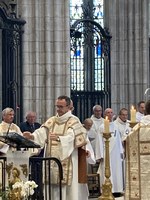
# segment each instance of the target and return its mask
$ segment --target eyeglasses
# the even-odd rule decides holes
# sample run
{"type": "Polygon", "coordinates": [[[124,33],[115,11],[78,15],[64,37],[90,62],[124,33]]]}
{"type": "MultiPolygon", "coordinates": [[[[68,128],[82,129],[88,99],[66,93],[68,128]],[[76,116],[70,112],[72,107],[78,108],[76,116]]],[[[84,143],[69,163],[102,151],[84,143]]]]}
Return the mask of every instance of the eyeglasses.
{"type": "Polygon", "coordinates": [[[68,106],[69,105],[64,106],[60,105],[55,105],[56,108],[63,109],[63,108],[68,106]]]}
{"type": "Polygon", "coordinates": [[[128,116],[128,114],[119,114],[122,116],[128,116]]]}

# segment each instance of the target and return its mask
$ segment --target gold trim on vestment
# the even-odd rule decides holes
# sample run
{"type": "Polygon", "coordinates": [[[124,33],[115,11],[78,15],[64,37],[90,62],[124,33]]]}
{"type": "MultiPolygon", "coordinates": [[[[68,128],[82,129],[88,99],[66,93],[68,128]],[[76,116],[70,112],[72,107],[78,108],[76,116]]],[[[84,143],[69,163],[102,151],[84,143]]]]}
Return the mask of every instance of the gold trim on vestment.
{"type": "Polygon", "coordinates": [[[126,158],[127,174],[126,187],[125,200],[146,200],[150,199],[150,193],[149,195],[150,187],[150,172],[149,168],[150,158],[150,135],[149,131],[150,126],[144,126],[140,127],[139,127],[132,132],[127,138],[126,143],[126,158]]]}
{"type": "MultiPolygon", "coordinates": [[[[85,137],[85,130],[82,125],[83,124],[79,123],[78,119],[72,116],[70,117],[69,117],[67,121],[61,123],[57,121],[57,117],[53,117],[51,118],[44,124],[42,126],[47,128],[48,129],[47,136],[48,137],[47,141],[48,141],[47,145],[46,156],[52,156],[57,158],[60,159],[59,154],[61,153],[59,147],[60,144],[61,146],[61,142],[58,142],[49,140],[49,132],[53,132],[57,134],[58,136],[62,136],[67,134],[67,130],[70,128],[72,128],[74,132],[75,136],[75,148],[82,146],[86,144],[84,135],[85,137]],[[62,129],[60,133],[60,130],[60,126],[62,126],[62,129]],[[56,147],[53,149],[54,145],[56,147]]],[[[71,156],[62,161],[61,162],[63,169],[63,179],[62,184],[71,185],[72,179],[72,168],[73,168],[72,164],[72,160],[71,156]]],[[[57,169],[52,166],[51,169],[54,173],[52,180],[53,180],[52,182],[53,184],[57,184],[59,183],[58,181],[59,179],[57,178],[59,174],[58,173],[58,167],[57,169]]]]}

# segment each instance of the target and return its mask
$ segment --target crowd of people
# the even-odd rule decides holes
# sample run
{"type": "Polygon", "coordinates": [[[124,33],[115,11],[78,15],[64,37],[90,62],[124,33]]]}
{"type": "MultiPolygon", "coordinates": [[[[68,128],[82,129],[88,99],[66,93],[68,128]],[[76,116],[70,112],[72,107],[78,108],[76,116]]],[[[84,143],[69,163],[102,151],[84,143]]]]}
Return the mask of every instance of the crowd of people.
{"type": "MultiPolygon", "coordinates": [[[[45,122],[42,124],[36,122],[36,112],[30,111],[26,114],[26,121],[21,123],[19,127],[13,123],[15,111],[11,108],[5,108],[2,112],[2,121],[0,124],[0,133],[16,132],[22,135],[26,138],[34,141],[39,144],[43,148],[46,146],[44,155],[48,157],[55,157],[60,160],[63,168],[63,175],[62,198],[64,200],[87,200],[89,195],[87,185],[87,179],[85,178],[88,172],[88,167],[86,170],[87,163],[91,165],[99,164],[97,171],[100,177],[100,188],[105,181],[105,172],[104,174],[105,166],[105,141],[103,137],[104,127],[104,120],[106,116],[109,121],[109,127],[111,135],[109,152],[110,154],[110,163],[112,190],[115,197],[123,193],[125,189],[125,142],[127,137],[131,131],[128,109],[122,107],[117,115],[114,119],[114,113],[112,108],[106,108],[103,113],[102,105],[93,105],[93,112],[91,116],[89,116],[81,123],[79,119],[72,113],[74,108],[72,100],[67,96],[59,96],[56,100],[55,105],[57,114],[51,117],[45,122]],[[84,160],[80,154],[84,155],[84,160]]],[[[137,105],[136,119],[139,123],[145,114],[145,101],[140,101],[137,105]]],[[[57,187],[56,178],[54,181],[53,189],[52,193],[53,197],[52,199],[57,199],[58,195],[55,189],[57,187]]],[[[0,141],[0,150],[3,149],[4,143],[0,141]]],[[[53,169],[54,176],[57,176],[57,172],[53,169]]]]}

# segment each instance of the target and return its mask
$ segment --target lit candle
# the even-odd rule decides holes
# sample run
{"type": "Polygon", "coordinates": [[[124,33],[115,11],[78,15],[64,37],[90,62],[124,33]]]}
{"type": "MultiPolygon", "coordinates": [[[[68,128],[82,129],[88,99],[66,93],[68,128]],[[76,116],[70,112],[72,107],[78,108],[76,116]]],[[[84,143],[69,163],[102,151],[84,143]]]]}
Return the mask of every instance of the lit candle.
{"type": "Polygon", "coordinates": [[[110,132],[109,129],[109,121],[107,115],[106,118],[104,120],[104,133],[109,133],[110,132]]]}
{"type": "Polygon", "coordinates": [[[136,122],[136,108],[135,110],[133,106],[132,105],[130,112],[131,118],[131,122],[134,123],[136,122]]]}

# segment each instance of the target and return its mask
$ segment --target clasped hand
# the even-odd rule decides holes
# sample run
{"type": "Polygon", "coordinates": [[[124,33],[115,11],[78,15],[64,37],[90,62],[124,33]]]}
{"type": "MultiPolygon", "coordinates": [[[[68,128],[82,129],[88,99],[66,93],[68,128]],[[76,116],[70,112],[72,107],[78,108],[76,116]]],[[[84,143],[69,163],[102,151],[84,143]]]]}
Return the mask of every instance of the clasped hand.
{"type": "Polygon", "coordinates": [[[58,137],[55,133],[49,132],[50,141],[51,140],[57,141],[58,139],[58,137]]]}

